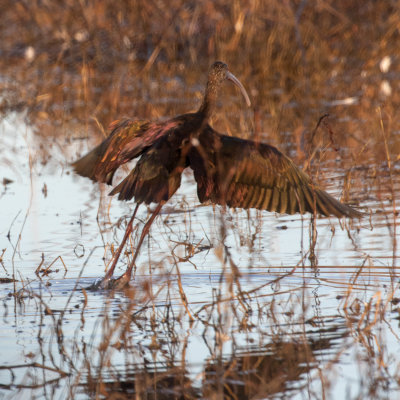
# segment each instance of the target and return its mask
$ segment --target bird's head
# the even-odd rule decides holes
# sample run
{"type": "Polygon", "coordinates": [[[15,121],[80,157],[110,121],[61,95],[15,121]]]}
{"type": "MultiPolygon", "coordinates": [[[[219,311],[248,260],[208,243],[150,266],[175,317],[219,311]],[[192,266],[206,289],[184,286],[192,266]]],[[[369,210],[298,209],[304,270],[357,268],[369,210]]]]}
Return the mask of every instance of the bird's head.
{"type": "Polygon", "coordinates": [[[211,67],[209,72],[208,79],[208,85],[217,90],[225,80],[229,80],[235,84],[240,90],[245,99],[248,106],[252,105],[251,104],[249,97],[244,87],[240,81],[229,71],[228,66],[224,63],[220,61],[216,61],[211,67]]]}

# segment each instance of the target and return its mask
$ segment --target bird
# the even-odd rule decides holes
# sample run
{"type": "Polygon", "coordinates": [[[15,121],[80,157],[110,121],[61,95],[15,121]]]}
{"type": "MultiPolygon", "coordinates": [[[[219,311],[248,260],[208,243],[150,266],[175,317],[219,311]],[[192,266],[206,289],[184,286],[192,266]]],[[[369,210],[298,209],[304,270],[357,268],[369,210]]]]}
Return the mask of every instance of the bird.
{"type": "Polygon", "coordinates": [[[170,199],[180,186],[182,172],[189,167],[193,170],[199,201],[235,208],[264,210],[281,213],[291,214],[308,212],[325,216],[361,218],[363,213],[335,199],[320,187],[288,157],[274,147],[268,144],[226,135],[215,130],[208,124],[215,110],[220,89],[224,81],[229,80],[239,88],[248,106],[252,105],[243,84],[230,72],[225,62],[217,61],[209,69],[207,82],[202,102],[197,112],[183,114],[159,123],[137,119],[122,119],[111,123],[109,136],[95,148],[72,164],[76,173],[95,181],[111,185],[115,172],[120,166],[133,159],[139,158],[137,164],[123,180],[111,190],[110,195],[118,195],[118,200],[135,200],[136,206],[126,229],[122,242],[113,256],[113,261],[102,280],[96,284],[95,288],[121,288],[129,284],[139,250],[154,220],[165,203],[170,199]],[[132,225],[138,209],[143,204],[157,203],[156,207],[144,226],[134,255],[125,273],[117,279],[113,278],[114,270],[122,250],[132,230],[132,225]]]}

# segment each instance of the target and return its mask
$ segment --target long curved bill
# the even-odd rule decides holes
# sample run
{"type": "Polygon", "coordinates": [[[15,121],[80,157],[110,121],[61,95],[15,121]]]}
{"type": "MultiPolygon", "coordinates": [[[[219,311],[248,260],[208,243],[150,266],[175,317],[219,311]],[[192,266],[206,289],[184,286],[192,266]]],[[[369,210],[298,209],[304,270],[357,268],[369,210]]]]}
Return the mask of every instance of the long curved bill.
{"type": "Polygon", "coordinates": [[[249,97],[243,85],[242,84],[231,72],[227,71],[226,76],[226,78],[233,82],[236,86],[238,86],[241,92],[245,99],[247,106],[251,107],[251,102],[249,97]]]}

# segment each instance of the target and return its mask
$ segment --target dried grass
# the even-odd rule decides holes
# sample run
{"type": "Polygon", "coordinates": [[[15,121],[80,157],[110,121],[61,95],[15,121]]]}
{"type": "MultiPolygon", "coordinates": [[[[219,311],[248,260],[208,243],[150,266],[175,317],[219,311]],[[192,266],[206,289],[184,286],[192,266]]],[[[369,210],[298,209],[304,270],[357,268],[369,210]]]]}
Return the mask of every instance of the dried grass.
{"type": "MultiPolygon", "coordinates": [[[[171,116],[197,107],[209,65],[216,59],[224,60],[250,91],[254,110],[244,111],[236,92],[224,89],[223,110],[212,124],[223,132],[270,141],[305,165],[318,180],[326,180],[326,171],[337,170],[336,180],[324,182],[330,188],[343,178],[342,198],[368,204],[380,204],[393,249],[390,288],[368,290],[360,278],[377,268],[367,254],[350,276],[345,291],[332,315],[321,315],[318,295],[307,282],[308,273],[318,278],[317,230],[314,223],[310,224],[310,243],[303,245],[299,265],[288,271],[273,271],[278,276],[249,289],[243,288],[240,271],[224,239],[234,228],[238,244],[247,246],[250,253],[256,248],[261,219],[248,215],[248,226],[242,229],[223,215],[219,222],[221,243],[199,242],[192,233],[190,217],[185,218],[187,238],[171,242],[170,269],[161,262],[149,269],[147,278],[128,292],[100,296],[104,304],[92,334],[86,333],[88,304],[99,299],[84,291],[72,291],[63,310],[52,310],[45,295],[23,280],[22,289],[13,293],[15,311],[27,301],[35,301],[40,321],[37,335],[38,351],[28,364],[0,366],[10,372],[11,380],[0,388],[25,394],[39,390],[45,398],[52,398],[58,385],[64,385],[64,397],[86,396],[92,398],[195,399],[254,398],[303,392],[310,398],[327,398],[340,372],[338,366],[346,351],[357,349],[362,380],[357,398],[378,398],[398,390],[398,375],[389,368],[392,355],[383,332],[389,318],[400,311],[396,306],[397,218],[398,165],[400,150],[398,109],[400,102],[397,80],[400,70],[398,51],[400,7],[386,0],[364,2],[350,1],[190,1],[21,1],[3,0],[1,5],[0,110],[3,115],[24,109],[40,140],[48,143],[55,138],[72,139],[104,135],[109,122],[124,115],[153,119],[171,116]],[[198,304],[189,301],[179,263],[191,262],[196,254],[213,247],[222,267],[210,299],[198,304]],[[197,377],[189,373],[185,355],[194,331],[208,352],[197,377]],[[75,336],[69,343],[64,334],[66,316],[73,296],[82,300],[75,336]],[[304,279],[297,287],[282,284],[294,276],[304,279]],[[25,380],[18,382],[13,372],[25,367],[25,380]],[[124,366],[112,364],[116,353],[124,359],[124,366]],[[392,64],[386,71],[381,61],[390,56],[392,64]],[[302,269],[308,257],[314,269],[302,269]],[[394,90],[385,93],[385,80],[394,90]],[[165,274],[152,276],[153,268],[165,274]],[[361,370],[367,364],[368,374],[361,370]]],[[[44,281],[58,259],[64,264],[60,255],[43,270],[44,259],[37,268],[44,281]]],[[[355,248],[354,227],[344,226],[355,248]]],[[[112,244],[106,243],[105,259],[113,252],[112,244]]],[[[107,220],[106,205],[99,210],[101,218],[107,220]]],[[[169,216],[162,216],[167,232],[169,216]]],[[[334,286],[337,282],[328,279],[324,284],[334,286]]],[[[388,330],[398,339],[391,325],[388,330]]]]}

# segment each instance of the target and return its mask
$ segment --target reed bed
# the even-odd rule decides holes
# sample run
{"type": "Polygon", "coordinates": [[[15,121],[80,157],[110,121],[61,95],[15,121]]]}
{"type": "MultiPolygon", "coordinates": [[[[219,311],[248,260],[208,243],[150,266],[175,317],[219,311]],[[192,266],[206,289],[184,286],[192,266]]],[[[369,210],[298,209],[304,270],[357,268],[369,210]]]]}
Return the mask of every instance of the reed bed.
{"type": "MultiPolygon", "coordinates": [[[[96,235],[101,237],[101,256],[91,240],[71,247],[74,259],[57,249],[39,259],[26,276],[18,270],[25,220],[30,217],[31,201],[17,235],[13,231],[20,218],[18,213],[5,234],[9,239],[0,245],[0,266],[6,276],[0,280],[5,327],[13,317],[23,333],[29,317],[33,320],[28,349],[20,363],[0,362],[0,391],[7,397],[36,396],[46,398],[174,399],[311,398],[334,398],[337,393],[347,393],[349,398],[386,398],[398,395],[400,361],[398,355],[399,283],[397,241],[400,144],[399,93],[400,60],[398,54],[400,7],[391,1],[251,1],[118,1],[2,1],[0,8],[0,111],[3,121],[18,113],[34,132],[28,167],[31,185],[40,164],[49,174],[64,167],[105,136],[110,122],[123,116],[159,120],[198,108],[209,67],[215,60],[224,60],[245,85],[252,98],[252,109],[246,109],[234,89],[225,87],[213,127],[228,134],[269,142],[284,151],[326,188],[346,202],[360,204],[368,216],[360,223],[330,221],[323,223],[307,218],[280,220],[274,232],[300,229],[301,250],[287,263],[270,264],[264,213],[197,208],[195,195],[180,194],[162,213],[145,247],[131,288],[122,292],[91,293],[85,289],[90,279],[84,276],[91,266],[107,268],[126,224],[125,215],[116,220],[103,187],[100,200],[89,198],[73,227],[83,237],[91,210],[97,214],[96,235]],[[351,265],[323,264],[323,253],[342,231],[352,252],[351,265]],[[381,257],[368,249],[377,241],[391,249],[381,257]],[[212,256],[209,270],[205,270],[203,261],[212,256]],[[351,389],[337,389],[337,382],[348,384],[351,389]],[[351,386],[347,377],[354,372],[351,386]],[[368,235],[372,243],[361,240],[368,235]]],[[[127,263],[135,250],[138,230],[147,214],[143,210],[121,262],[127,263]]],[[[0,168],[20,169],[19,158],[0,148],[0,168]]],[[[3,180],[0,202],[8,196],[13,183],[3,180]]],[[[52,187],[35,188],[46,198],[52,187]]]]}

